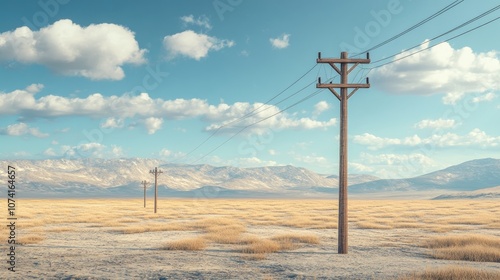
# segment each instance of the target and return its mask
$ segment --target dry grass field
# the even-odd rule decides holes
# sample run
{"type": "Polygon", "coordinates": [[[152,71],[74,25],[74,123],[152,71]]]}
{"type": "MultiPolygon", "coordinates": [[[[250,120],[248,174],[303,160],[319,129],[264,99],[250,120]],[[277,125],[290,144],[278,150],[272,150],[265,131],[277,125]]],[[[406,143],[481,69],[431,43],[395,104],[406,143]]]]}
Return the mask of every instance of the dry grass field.
{"type": "MultiPolygon", "coordinates": [[[[500,279],[500,201],[471,200],[449,201],[382,201],[350,200],[349,255],[337,255],[337,200],[166,199],[159,200],[158,214],[154,214],[151,203],[144,209],[142,199],[122,199],[118,200],[96,199],[27,200],[19,199],[17,203],[17,224],[16,273],[8,272],[6,262],[2,260],[0,279],[265,279],[500,279]]],[[[3,241],[0,248],[1,256],[6,256],[8,246],[3,241]]],[[[0,236],[8,237],[7,227],[0,227],[0,236]]],[[[6,222],[6,211],[2,211],[2,219],[6,222]]]]}

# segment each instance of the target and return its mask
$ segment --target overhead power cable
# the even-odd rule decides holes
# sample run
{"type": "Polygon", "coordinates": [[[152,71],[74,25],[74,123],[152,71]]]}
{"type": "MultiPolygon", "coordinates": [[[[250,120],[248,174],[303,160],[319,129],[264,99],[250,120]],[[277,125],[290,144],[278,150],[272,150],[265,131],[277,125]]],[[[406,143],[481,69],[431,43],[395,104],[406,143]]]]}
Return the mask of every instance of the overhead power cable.
{"type": "MultiPolygon", "coordinates": [[[[238,118],[220,126],[215,130],[206,138],[199,144],[181,158],[180,158],[175,161],[179,161],[186,158],[197,150],[207,142],[214,136],[223,128],[228,126],[234,123],[240,122],[245,119],[255,115],[262,111],[255,112],[268,104],[277,98],[301,80],[313,70],[317,65],[316,63],[312,67],[288,86],[277,94],[275,95],[264,103],[259,106],[246,114],[238,118]]],[[[275,105],[285,101],[286,100],[297,94],[306,88],[306,87],[296,92],[290,96],[282,100],[275,104],[275,105]]]]}
{"type": "MultiPolygon", "coordinates": [[[[190,163],[193,164],[202,160],[226,144],[247,129],[273,117],[317,95],[321,90],[316,91],[280,111],[245,126],[223,142],[205,154],[190,163]]],[[[240,122],[245,119],[256,115],[261,112],[274,107],[271,105],[263,110],[259,110],[263,107],[267,105],[300,80],[311,71],[315,68],[313,67],[306,72],[306,73],[284,90],[273,97],[264,104],[263,104],[241,117],[218,127],[209,137],[184,157],[192,153],[212,137],[223,128],[228,126],[233,123],[240,122]]],[[[457,38],[474,31],[500,19],[500,16],[489,21],[436,44],[399,58],[390,62],[367,68],[362,68],[362,71],[368,70],[368,72],[360,76],[365,77],[374,69],[401,60],[441,44],[457,38]]],[[[460,1],[456,1],[431,16],[408,29],[377,45],[364,52],[375,49],[392,41],[434,18],[454,7],[465,0],[460,1]]],[[[437,39],[461,28],[471,23],[476,21],[493,12],[500,9],[500,5],[499,5],[457,26],[456,27],[429,40],[430,41],[437,39]]],[[[277,105],[291,98],[312,84],[311,83],[293,94],[274,104],[277,105]]],[[[376,63],[398,55],[399,53],[372,63],[376,63]]],[[[419,44],[409,49],[414,49],[422,44],[419,44]]],[[[333,77],[328,80],[334,79],[336,77],[333,77]]]]}
{"type": "Polygon", "coordinates": [[[318,90],[314,92],[305,97],[291,105],[273,114],[253,123],[246,126],[242,128],[226,140],[211,150],[207,153],[195,160],[189,163],[189,164],[193,164],[205,158],[226,144],[245,130],[249,128],[250,127],[262,122],[275,116],[311,98],[318,94],[321,90],[318,90]]]}
{"type": "MultiPolygon", "coordinates": [[[[497,5],[497,6],[491,9],[490,9],[483,13],[455,27],[428,40],[427,42],[431,42],[446,35],[451,33],[476,21],[500,9],[500,5],[497,5]]],[[[396,56],[400,54],[399,52],[389,56],[372,62],[372,64],[380,62],[391,58],[396,56]]],[[[422,45],[422,43],[415,45],[405,50],[405,52],[409,52],[408,51],[416,48],[422,45]]],[[[447,40],[447,41],[452,39],[456,37],[454,37],[447,40]]]]}
{"type": "MultiPolygon", "coordinates": [[[[388,62],[375,66],[364,69],[375,69],[404,59],[412,56],[416,54],[432,48],[438,45],[445,43],[462,36],[478,29],[494,22],[500,19],[500,16],[499,16],[487,22],[468,30],[452,37],[438,43],[419,50],[404,56],[400,57],[389,62],[388,62]]],[[[399,53],[392,56],[390,57],[393,57],[399,54],[401,53],[399,53]]]]}
{"type": "Polygon", "coordinates": [[[354,55],[351,57],[355,57],[363,54],[378,48],[391,42],[402,36],[419,27],[437,17],[455,7],[463,2],[465,0],[457,0],[448,5],[435,13],[414,25],[408,28],[388,39],[362,52],[354,55]]]}

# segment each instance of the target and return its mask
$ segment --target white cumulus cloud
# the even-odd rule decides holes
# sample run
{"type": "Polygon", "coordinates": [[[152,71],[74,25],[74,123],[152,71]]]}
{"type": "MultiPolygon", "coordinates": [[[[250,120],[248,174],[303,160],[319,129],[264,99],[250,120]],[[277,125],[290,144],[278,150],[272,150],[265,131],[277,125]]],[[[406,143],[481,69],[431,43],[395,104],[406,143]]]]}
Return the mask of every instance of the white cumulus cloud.
{"type": "Polygon", "coordinates": [[[487,93],[479,96],[474,97],[472,100],[472,102],[476,103],[483,102],[491,101],[497,96],[494,93],[490,92],[487,93]]]}
{"type": "Polygon", "coordinates": [[[173,154],[172,153],[170,150],[166,149],[162,149],[159,153],[160,156],[163,157],[168,157],[173,154]]]}
{"type": "Polygon", "coordinates": [[[8,31],[0,34],[0,60],[12,60],[27,64],[38,64],[43,65],[60,74],[72,76],[81,76],[96,80],[105,79],[120,80],[125,76],[122,66],[126,64],[141,64],[145,62],[144,54],[146,50],[140,49],[133,32],[127,28],[119,25],[106,23],[98,24],[93,24],[83,27],[67,19],[62,19],[38,31],[34,31],[25,26],[17,28],[13,31],[8,31]]]}
{"type": "Polygon", "coordinates": [[[353,162],[349,162],[348,165],[351,170],[352,168],[355,173],[370,173],[374,171],[374,168],[366,165],[364,164],[353,162]]]}
{"type": "Polygon", "coordinates": [[[197,18],[196,19],[193,15],[189,15],[187,16],[183,16],[181,17],[181,21],[186,25],[190,25],[190,24],[203,27],[207,29],[211,29],[212,27],[210,23],[210,21],[207,16],[203,15],[197,18]]]}
{"type": "Polygon", "coordinates": [[[361,153],[361,159],[364,164],[354,167],[358,167],[361,169],[365,169],[366,172],[370,172],[379,177],[389,179],[410,177],[424,174],[432,170],[436,167],[436,162],[428,156],[420,153],[400,154],[389,153],[387,154],[375,154],[361,153]]]}
{"type": "Polygon", "coordinates": [[[148,134],[153,134],[158,130],[160,129],[163,123],[163,119],[162,118],[149,117],[148,119],[147,117],[144,121],[145,126],[148,132],[148,134]]]}
{"type": "Polygon", "coordinates": [[[124,120],[119,118],[111,117],[110,117],[101,123],[101,127],[104,128],[120,128],[124,126],[124,120]]]}
{"type": "Polygon", "coordinates": [[[443,129],[452,128],[456,126],[456,121],[453,119],[439,119],[435,120],[425,119],[415,124],[414,127],[421,129],[431,128],[432,129],[443,129]]]}
{"type": "Polygon", "coordinates": [[[37,128],[29,127],[29,125],[25,123],[21,122],[22,123],[18,123],[10,125],[5,128],[0,130],[1,134],[12,136],[16,136],[31,135],[39,138],[43,138],[49,136],[47,133],[43,133],[37,128]]]}
{"type": "Polygon", "coordinates": [[[104,152],[106,148],[106,146],[100,143],[94,142],[90,142],[86,143],[80,144],[76,146],[67,146],[65,145],[61,147],[61,150],[64,156],[67,157],[85,158],[92,157],[98,157],[100,158],[104,156],[104,152]]]}
{"type": "Polygon", "coordinates": [[[46,149],[43,153],[44,155],[52,157],[57,156],[57,155],[56,151],[52,148],[50,148],[46,149]]]}
{"type": "Polygon", "coordinates": [[[500,136],[492,136],[477,128],[464,135],[452,133],[438,134],[434,134],[426,138],[422,138],[417,135],[401,138],[386,138],[380,137],[367,133],[360,135],[356,135],[353,140],[355,143],[367,146],[370,150],[376,150],[391,146],[412,147],[423,145],[430,145],[434,147],[470,147],[491,148],[500,146],[500,136]]]}
{"type": "Polygon", "coordinates": [[[240,158],[237,158],[234,160],[227,161],[231,165],[232,165],[245,168],[257,167],[266,166],[276,166],[277,162],[270,160],[270,161],[259,159],[261,158],[253,157],[244,157],[240,158]]]}
{"type": "Polygon", "coordinates": [[[285,129],[296,129],[300,130],[323,129],[337,125],[337,118],[332,118],[327,121],[320,121],[309,118],[296,118],[284,113],[280,113],[280,108],[272,105],[268,105],[263,110],[263,103],[256,103],[252,104],[243,102],[237,102],[231,106],[224,104],[219,105],[218,110],[212,110],[207,114],[206,118],[214,123],[208,126],[205,130],[210,131],[235,132],[239,131],[244,127],[248,127],[247,133],[255,133],[260,134],[265,133],[270,129],[274,129],[278,130],[285,129]]]}
{"type": "Polygon", "coordinates": [[[115,145],[114,144],[111,148],[111,155],[114,157],[120,157],[124,155],[123,148],[115,145]]]}
{"type": "Polygon", "coordinates": [[[203,34],[197,33],[191,30],[187,30],[182,32],[164,37],[163,42],[164,47],[167,52],[167,58],[172,59],[179,56],[183,56],[198,60],[207,56],[210,51],[217,51],[225,48],[234,46],[235,42],[230,40],[220,39],[203,34]]]}
{"type": "Polygon", "coordinates": [[[317,116],[318,115],[319,115],[323,112],[329,109],[330,107],[330,105],[325,101],[320,101],[314,106],[314,110],[313,114],[317,116]]]}
{"type": "Polygon", "coordinates": [[[290,34],[282,34],[282,35],[276,38],[270,38],[269,40],[271,44],[274,48],[281,49],[286,48],[289,46],[289,42],[290,34]]]}
{"type": "Polygon", "coordinates": [[[361,135],[355,135],[353,140],[355,143],[367,146],[371,149],[375,150],[378,149],[388,146],[393,145],[398,145],[402,144],[400,139],[392,138],[384,138],[373,135],[369,133],[365,133],[361,135]]]}
{"type": "MultiPolygon", "coordinates": [[[[418,50],[403,52],[394,58],[395,62],[376,69],[372,76],[373,85],[392,93],[399,94],[419,94],[423,95],[434,94],[444,94],[443,100],[444,104],[454,104],[462,98],[466,93],[481,93],[500,90],[500,62],[497,52],[493,51],[480,53],[476,53],[469,47],[455,49],[448,43],[442,43],[428,50],[417,53],[404,59],[398,60],[418,50]]],[[[426,41],[420,45],[420,50],[428,47],[430,42],[426,41]]]]}
{"type": "Polygon", "coordinates": [[[248,126],[247,133],[265,133],[272,129],[295,129],[299,130],[324,129],[337,125],[337,118],[332,118],[325,121],[321,121],[306,117],[299,118],[292,114],[283,113],[278,106],[257,103],[237,102],[233,104],[227,104],[222,101],[217,105],[210,104],[205,100],[195,98],[191,99],[184,99],[164,100],[160,98],[151,98],[146,92],[135,96],[129,94],[106,96],[99,93],[95,93],[83,98],[48,95],[37,98],[36,93],[44,87],[40,85],[35,86],[31,85],[25,89],[4,93],[0,92],[0,116],[15,116],[24,121],[29,121],[41,118],[54,118],[70,116],[81,116],[96,119],[102,119],[100,123],[101,128],[122,128],[127,120],[144,125],[149,133],[155,133],[161,126],[164,119],[172,120],[198,118],[207,123],[206,130],[211,131],[218,130],[231,133],[248,126]]]}

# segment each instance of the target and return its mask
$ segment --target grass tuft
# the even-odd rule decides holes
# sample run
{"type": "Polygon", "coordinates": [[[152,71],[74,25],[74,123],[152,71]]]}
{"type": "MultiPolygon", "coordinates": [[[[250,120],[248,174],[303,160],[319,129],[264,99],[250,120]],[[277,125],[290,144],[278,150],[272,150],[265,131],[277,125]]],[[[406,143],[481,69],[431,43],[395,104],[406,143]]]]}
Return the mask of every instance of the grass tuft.
{"type": "Polygon", "coordinates": [[[44,235],[36,234],[30,234],[26,235],[21,235],[15,242],[23,245],[33,244],[37,244],[45,240],[45,236],[44,235]]]}
{"type": "Polygon", "coordinates": [[[500,238],[492,236],[478,235],[459,235],[457,236],[450,236],[436,237],[427,241],[423,245],[428,248],[433,249],[432,256],[439,259],[472,261],[479,262],[500,262],[500,238]]]}
{"type": "Polygon", "coordinates": [[[272,239],[281,243],[282,242],[300,243],[313,244],[319,244],[320,242],[319,238],[315,235],[311,234],[309,234],[287,233],[289,234],[284,234],[273,237],[272,239]]]}
{"type": "Polygon", "coordinates": [[[498,273],[481,270],[471,268],[456,266],[448,266],[448,267],[433,269],[428,269],[423,272],[417,272],[398,278],[398,280],[495,280],[500,279],[500,274],[498,273]]]}
{"type": "Polygon", "coordinates": [[[181,240],[166,242],[161,248],[161,249],[168,250],[178,250],[193,251],[197,251],[205,249],[207,247],[207,243],[205,239],[200,237],[195,237],[193,238],[181,239],[181,240]]]}
{"type": "Polygon", "coordinates": [[[256,239],[241,250],[243,251],[241,252],[248,254],[265,254],[277,252],[281,249],[279,242],[273,240],[265,239],[256,239]]]}
{"type": "Polygon", "coordinates": [[[356,224],[359,229],[392,229],[392,226],[389,225],[385,223],[381,223],[366,221],[360,221],[356,222],[356,224]]]}

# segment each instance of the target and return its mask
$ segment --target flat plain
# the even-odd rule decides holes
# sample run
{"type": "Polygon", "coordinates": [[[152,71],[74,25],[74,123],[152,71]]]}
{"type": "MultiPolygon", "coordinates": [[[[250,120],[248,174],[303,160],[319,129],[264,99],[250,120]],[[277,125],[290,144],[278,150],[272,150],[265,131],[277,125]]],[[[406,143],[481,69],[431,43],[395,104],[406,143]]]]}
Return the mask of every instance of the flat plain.
{"type": "MultiPolygon", "coordinates": [[[[7,255],[9,249],[6,242],[1,242],[0,251],[2,256],[0,279],[436,279],[439,272],[445,276],[473,274],[463,279],[500,279],[500,200],[449,200],[443,201],[421,200],[349,200],[349,254],[337,255],[337,200],[325,200],[217,199],[159,199],[157,214],[153,213],[153,203],[149,199],[145,208],[141,199],[18,199],[16,207],[16,272],[8,272],[7,255]]],[[[0,228],[0,234],[5,241],[9,233],[6,226],[0,228]]],[[[2,210],[2,220],[7,222],[6,211],[2,210]]],[[[440,279],[461,279],[456,277],[440,279]]]]}

